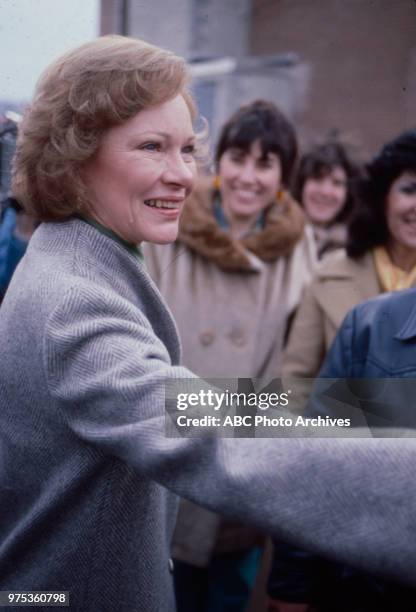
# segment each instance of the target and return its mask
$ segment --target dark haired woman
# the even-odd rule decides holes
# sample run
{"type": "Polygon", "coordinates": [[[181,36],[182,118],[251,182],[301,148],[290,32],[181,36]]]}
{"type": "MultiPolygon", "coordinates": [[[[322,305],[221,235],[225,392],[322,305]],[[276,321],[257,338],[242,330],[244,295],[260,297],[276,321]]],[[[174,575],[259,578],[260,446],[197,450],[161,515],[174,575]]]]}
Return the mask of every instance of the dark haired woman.
{"type": "Polygon", "coordinates": [[[284,357],[283,371],[285,376],[313,378],[317,375],[325,355],[346,313],[358,303],[382,292],[407,288],[416,285],[416,129],[403,134],[382,148],[380,152],[368,166],[368,176],[362,183],[360,204],[350,224],[346,254],[339,254],[319,268],[311,285],[307,288],[295,318],[284,357]]]}
{"type": "MultiPolygon", "coordinates": [[[[317,272],[312,283],[306,290],[294,321],[284,358],[283,371],[285,376],[313,378],[318,374],[326,353],[347,312],[358,303],[382,293],[404,289],[416,286],[416,129],[404,133],[383,147],[367,168],[368,174],[361,186],[362,201],[355,214],[349,229],[347,253],[325,263],[317,272]]],[[[269,589],[271,596],[281,601],[269,610],[286,610],[283,600],[307,602],[317,611],[372,611],[411,610],[415,608],[414,594],[409,608],[400,598],[407,596],[395,586],[384,583],[373,577],[293,549],[280,543],[274,559],[274,569],[271,575],[269,589]]],[[[310,609],[307,603],[299,612],[310,609]]]]}
{"type": "MultiPolygon", "coordinates": [[[[223,127],[216,152],[217,177],[203,180],[187,202],[181,220],[178,241],[170,246],[145,245],[145,256],[149,270],[174,314],[182,340],[184,364],[202,377],[215,378],[264,378],[270,380],[278,375],[283,340],[287,319],[298,303],[303,286],[310,279],[315,260],[313,237],[304,235],[304,214],[287,191],[297,150],[294,128],[271,102],[257,101],[239,109],[223,127]]],[[[186,501],[182,503],[173,544],[179,610],[201,610],[223,610],[243,610],[247,603],[259,559],[259,534],[244,526],[234,524],[186,501]]]]}
{"type": "Polygon", "coordinates": [[[360,173],[359,167],[353,160],[349,151],[342,143],[336,140],[329,140],[311,149],[301,158],[294,188],[294,196],[303,207],[307,219],[312,227],[319,259],[337,249],[345,247],[347,236],[346,225],[354,209],[356,201],[356,186],[360,173]]]}

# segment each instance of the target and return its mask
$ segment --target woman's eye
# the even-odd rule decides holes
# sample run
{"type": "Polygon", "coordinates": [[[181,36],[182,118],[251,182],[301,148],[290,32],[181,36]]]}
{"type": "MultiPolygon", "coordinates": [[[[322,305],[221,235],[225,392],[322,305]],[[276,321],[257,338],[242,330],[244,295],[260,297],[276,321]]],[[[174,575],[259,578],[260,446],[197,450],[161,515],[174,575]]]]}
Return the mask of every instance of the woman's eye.
{"type": "Polygon", "coordinates": [[[230,155],[230,157],[231,161],[237,164],[239,164],[243,163],[244,159],[243,155],[235,154],[234,155],[230,155]]]}
{"type": "Polygon", "coordinates": [[[258,167],[261,169],[267,169],[272,167],[274,163],[269,160],[262,160],[258,162],[258,167]]]}
{"type": "Polygon", "coordinates": [[[185,146],[182,150],[182,152],[187,155],[194,155],[196,149],[194,144],[193,144],[185,146]]]}
{"type": "Polygon", "coordinates": [[[407,185],[403,185],[401,188],[401,192],[408,195],[412,195],[416,193],[416,183],[414,183],[407,185]]]}
{"type": "Polygon", "coordinates": [[[161,144],[159,143],[154,142],[150,142],[144,144],[139,147],[141,150],[152,151],[160,151],[161,149],[161,144]]]}

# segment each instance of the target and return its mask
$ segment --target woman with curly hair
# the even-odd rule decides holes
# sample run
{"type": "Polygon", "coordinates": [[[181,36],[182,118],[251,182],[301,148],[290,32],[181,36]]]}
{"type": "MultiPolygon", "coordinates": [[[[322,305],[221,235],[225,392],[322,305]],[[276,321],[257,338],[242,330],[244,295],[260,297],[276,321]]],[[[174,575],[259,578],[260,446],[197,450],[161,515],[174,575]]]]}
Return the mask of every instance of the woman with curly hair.
{"type": "Polygon", "coordinates": [[[321,265],[304,294],[293,324],[284,356],[283,372],[286,377],[315,378],[338,328],[348,311],[357,304],[382,292],[407,288],[416,285],[416,130],[409,130],[383,147],[367,167],[367,176],[361,183],[359,204],[349,226],[346,253],[340,253],[321,265]]]}

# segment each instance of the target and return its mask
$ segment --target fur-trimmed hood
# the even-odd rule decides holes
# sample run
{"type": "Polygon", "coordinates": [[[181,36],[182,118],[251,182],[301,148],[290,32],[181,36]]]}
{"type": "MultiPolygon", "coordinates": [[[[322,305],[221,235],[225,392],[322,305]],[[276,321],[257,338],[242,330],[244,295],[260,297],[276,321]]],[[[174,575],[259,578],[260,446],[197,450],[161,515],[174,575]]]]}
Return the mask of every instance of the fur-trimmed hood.
{"type": "Polygon", "coordinates": [[[279,202],[273,203],[267,211],[264,229],[257,231],[249,236],[242,239],[234,238],[220,227],[214,215],[213,204],[216,193],[209,178],[201,180],[195,191],[187,200],[181,219],[178,240],[192,250],[204,258],[212,261],[220,268],[227,271],[248,271],[253,270],[253,264],[250,256],[250,252],[265,262],[272,262],[280,257],[289,255],[302,237],[305,223],[304,215],[299,205],[286,193],[279,202]]]}

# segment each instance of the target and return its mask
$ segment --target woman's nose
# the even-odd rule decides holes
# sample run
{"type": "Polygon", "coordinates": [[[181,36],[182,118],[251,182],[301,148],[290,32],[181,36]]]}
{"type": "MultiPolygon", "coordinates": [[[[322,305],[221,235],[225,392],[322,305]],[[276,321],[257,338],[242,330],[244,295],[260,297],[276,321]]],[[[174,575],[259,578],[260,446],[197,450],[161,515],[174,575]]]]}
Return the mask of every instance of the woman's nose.
{"type": "Polygon", "coordinates": [[[168,183],[175,184],[186,188],[187,189],[192,189],[196,176],[196,165],[194,160],[187,161],[183,158],[182,154],[171,156],[167,163],[163,175],[163,180],[168,183]]]}
{"type": "Polygon", "coordinates": [[[248,161],[246,161],[240,168],[239,177],[242,182],[246,182],[250,183],[254,182],[256,178],[256,174],[254,165],[248,161]]]}
{"type": "Polygon", "coordinates": [[[334,186],[332,181],[327,179],[325,179],[321,181],[320,188],[322,192],[326,195],[332,195],[334,191],[334,186]]]}

